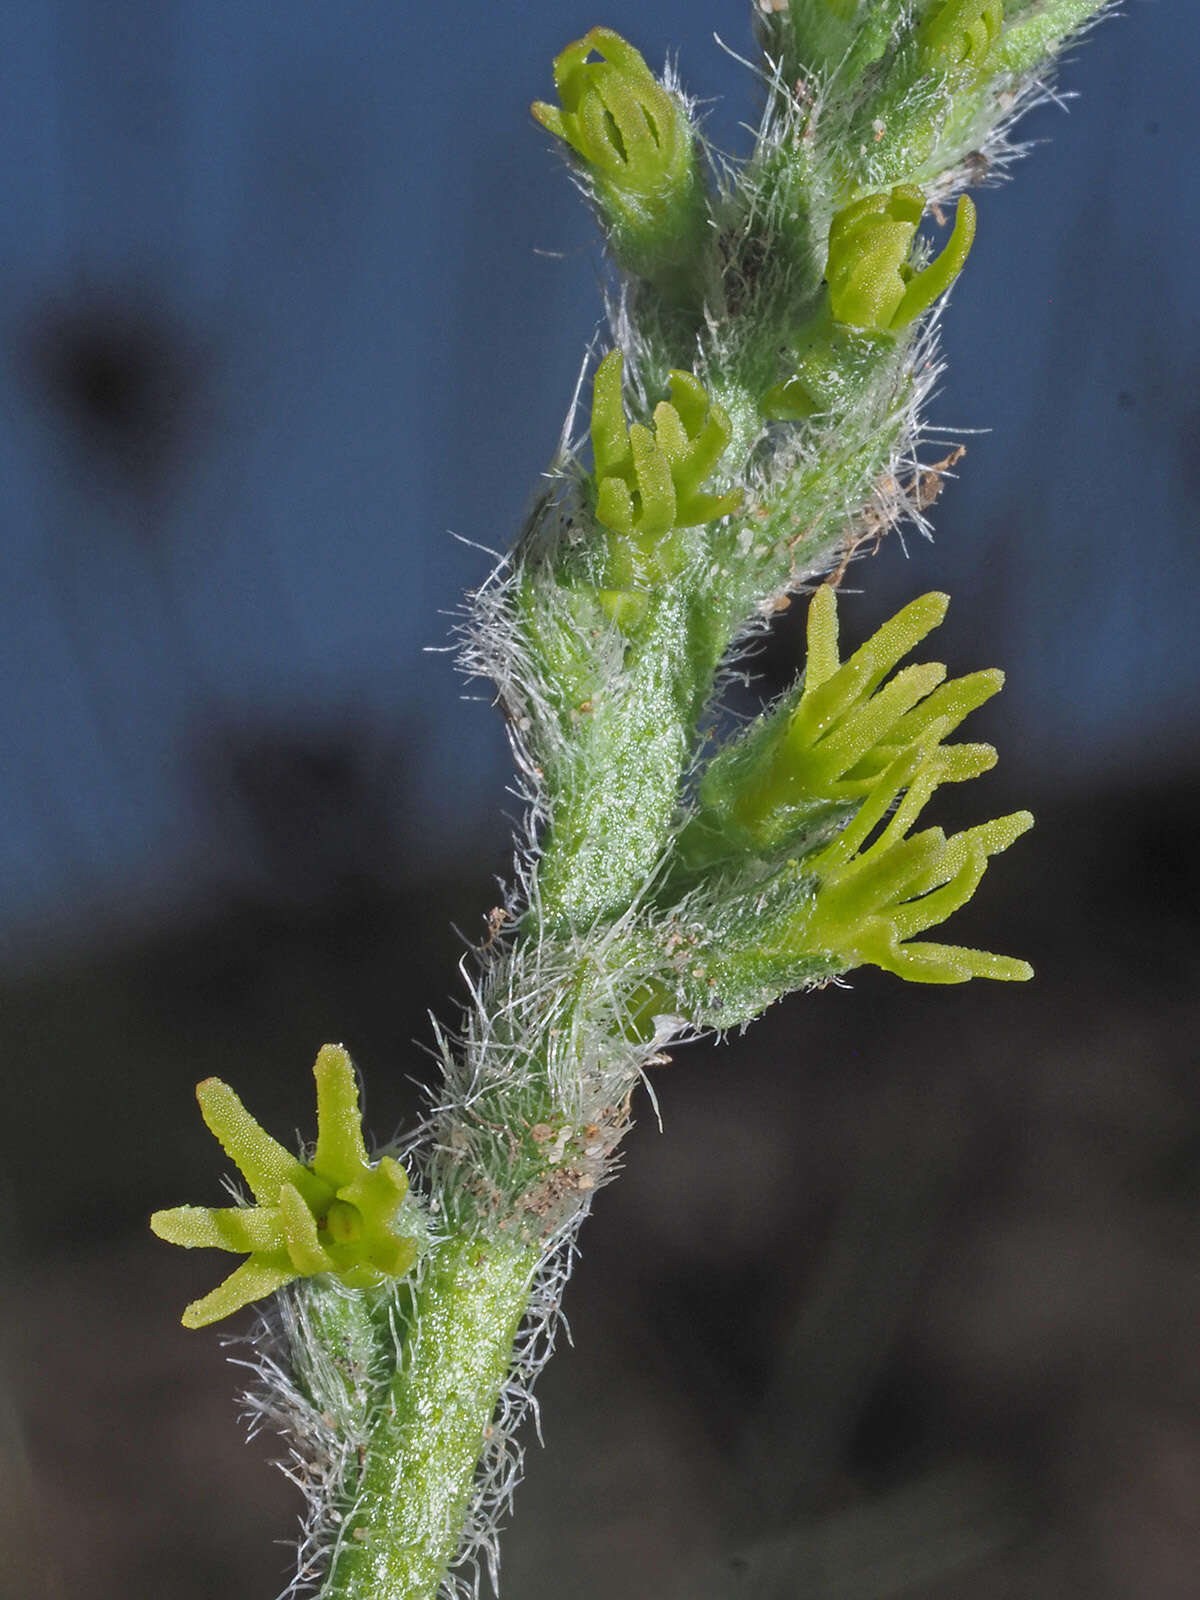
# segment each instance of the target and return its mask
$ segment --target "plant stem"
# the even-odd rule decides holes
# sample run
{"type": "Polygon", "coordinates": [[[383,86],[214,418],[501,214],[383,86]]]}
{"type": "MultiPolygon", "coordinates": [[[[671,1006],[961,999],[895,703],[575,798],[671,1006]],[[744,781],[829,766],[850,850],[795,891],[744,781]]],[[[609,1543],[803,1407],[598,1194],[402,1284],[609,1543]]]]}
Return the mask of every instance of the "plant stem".
{"type": "Polygon", "coordinates": [[[431,1261],[416,1291],[403,1359],[373,1429],[354,1505],[344,1517],[322,1600],[432,1600],[459,1544],[477,1465],[509,1366],[515,1335],[525,1309],[540,1251],[529,1247],[514,1247],[475,1235],[448,1241],[431,1261]]]}

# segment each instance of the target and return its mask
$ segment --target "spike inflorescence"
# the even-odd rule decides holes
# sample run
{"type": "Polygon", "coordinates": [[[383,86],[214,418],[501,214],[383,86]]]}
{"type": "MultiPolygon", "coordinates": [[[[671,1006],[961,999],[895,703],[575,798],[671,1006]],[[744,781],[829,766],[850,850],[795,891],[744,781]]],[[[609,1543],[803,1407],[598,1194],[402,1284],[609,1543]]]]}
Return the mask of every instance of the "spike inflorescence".
{"type": "Polygon", "coordinates": [[[1025,962],[924,938],[970,899],[991,859],[1031,825],[1022,811],[950,834],[921,820],[939,785],[980,776],[996,761],[990,745],[953,742],[957,727],[1003,684],[994,670],[950,678],[942,664],[904,661],[945,616],[945,595],[921,595],[842,660],[834,586],[816,586],[906,516],[923,517],[946,466],[921,466],[921,409],[938,377],[934,307],[964,267],[976,223],[965,189],[1016,153],[1006,134],[1017,108],[1036,96],[1062,39],[1107,8],[1102,0],[756,0],[765,105],[753,152],[743,163],[715,154],[672,67],[660,76],[613,30],[594,27],[554,61],[558,104],[535,103],[534,117],[556,137],[603,230],[611,260],[610,343],[592,384],[590,472],[580,464],[573,406],[554,465],[515,547],[473,593],[463,631],[466,670],[493,678],[507,717],[527,813],[514,886],[488,935],[460,1033],[443,1037],[434,1108],[413,1142],[417,1201],[397,1160],[368,1161],[352,1065],[338,1046],[317,1059],[318,1136],[310,1160],[290,1154],[254,1121],[229,1086],[210,1078],[197,1091],[204,1119],[249,1184],[255,1204],[157,1212],[154,1231],[180,1246],[224,1248],[247,1259],[183,1315],[189,1328],[215,1321],[297,1279],[278,1316],[265,1319],[261,1415],[281,1416],[280,1383],[330,1432],[314,1488],[313,1560],[297,1581],[344,1600],[474,1593],[482,1561],[495,1577],[497,1529],[519,1471],[515,1430],[550,1344],[577,1226],[614,1167],[636,1086],[673,1041],[751,1022],[779,997],[869,964],[918,982],[1029,978],[1025,962]],[[803,680],[723,745],[723,675],[770,616],[813,587],[803,680]],[[953,226],[940,254],[918,237],[925,214],[958,198],[953,226]]]}

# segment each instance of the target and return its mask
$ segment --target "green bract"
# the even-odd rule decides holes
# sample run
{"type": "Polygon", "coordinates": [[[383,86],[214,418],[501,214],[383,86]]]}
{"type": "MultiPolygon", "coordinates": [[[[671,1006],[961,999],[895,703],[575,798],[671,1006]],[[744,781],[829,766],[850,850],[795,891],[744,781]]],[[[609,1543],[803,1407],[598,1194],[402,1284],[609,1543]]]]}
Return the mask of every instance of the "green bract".
{"type": "Polygon", "coordinates": [[[891,45],[902,0],[808,0],[757,0],[754,19],[769,55],[788,76],[794,71],[835,75],[841,90],[858,83],[891,45]]]}
{"type": "Polygon", "coordinates": [[[386,1155],[373,1167],[367,1161],[353,1067],[344,1048],[327,1044],[315,1061],[318,1133],[311,1164],[304,1164],[261,1129],[229,1086],[213,1077],[196,1088],[203,1119],[250,1187],[257,1205],[223,1208],[183,1206],[154,1213],[150,1224],[157,1236],[184,1247],[210,1247],[249,1255],[217,1288],[185,1309],[182,1322],[191,1329],[219,1320],[297,1278],[329,1272],[351,1287],[370,1288],[407,1272],[417,1256],[416,1240],[396,1233],[393,1226],[409,1184],[403,1166],[386,1155]]]}
{"type": "Polygon", "coordinates": [[[1103,11],[1110,0],[1038,0],[1037,4],[1024,4],[1010,19],[994,49],[989,65],[992,70],[1009,74],[1027,73],[1059,47],[1071,31],[1085,25],[1103,11]]]}
{"type": "Polygon", "coordinates": [[[839,210],[830,227],[826,271],[830,308],[835,321],[857,329],[895,333],[907,327],[949,288],[963,267],[974,238],[976,215],[971,199],[964,194],[958,201],[954,227],[943,251],[922,270],[915,272],[910,263],[912,245],[925,208],[924,195],[914,186],[903,185],[884,193],[868,195],[839,210]]]}
{"type": "Polygon", "coordinates": [[[673,369],[669,375],[671,399],[655,406],[652,428],[636,422],[627,427],[622,396],[623,357],[614,349],[600,363],[594,380],[591,434],[596,485],[596,519],[608,531],[605,582],[600,598],[616,621],[627,621],[641,616],[646,588],[674,572],[680,550],[670,536],[678,529],[702,525],[729,515],[742,503],[740,490],[717,496],[702,490],[732,437],[729,419],[693,374],[673,369]]]}

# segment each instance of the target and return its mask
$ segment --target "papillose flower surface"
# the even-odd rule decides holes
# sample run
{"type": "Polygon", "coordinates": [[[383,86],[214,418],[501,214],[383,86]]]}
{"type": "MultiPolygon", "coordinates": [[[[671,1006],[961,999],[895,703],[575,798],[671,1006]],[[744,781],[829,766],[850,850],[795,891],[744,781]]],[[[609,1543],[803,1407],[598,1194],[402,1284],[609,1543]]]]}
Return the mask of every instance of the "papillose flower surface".
{"type": "Polygon", "coordinates": [[[561,99],[561,109],[545,102],[533,102],[532,113],[547,129],[565,141],[612,187],[648,200],[684,180],[687,167],[686,134],[681,140],[674,105],[637,50],[613,30],[597,26],[554,59],[555,85],[561,99]]]}
{"type": "Polygon", "coordinates": [[[918,43],[923,65],[941,66],[947,71],[982,71],[989,55],[1000,34],[1004,20],[1003,0],[944,0],[929,12],[919,31],[918,43]]]}

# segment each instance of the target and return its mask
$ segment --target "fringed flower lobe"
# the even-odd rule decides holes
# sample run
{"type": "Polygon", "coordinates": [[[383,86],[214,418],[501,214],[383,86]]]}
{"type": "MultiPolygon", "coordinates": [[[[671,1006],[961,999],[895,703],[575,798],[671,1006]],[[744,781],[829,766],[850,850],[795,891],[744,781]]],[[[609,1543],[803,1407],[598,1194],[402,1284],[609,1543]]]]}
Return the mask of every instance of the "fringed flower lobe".
{"type": "Polygon", "coordinates": [[[923,771],[940,783],[976,777],[995,763],[995,750],[983,744],[946,745],[942,742],[974,710],[1003,687],[1003,673],[991,669],[949,681],[942,663],[913,664],[891,675],[901,660],[943,620],[949,601],[944,594],[932,593],[915,600],[887,622],[845,662],[839,660],[836,592],[827,584],[813,595],[807,619],[807,663],[802,686],[750,728],[740,741],[712,762],[700,786],[700,801],[710,829],[719,826],[750,849],[765,854],[785,845],[813,811],[865,800],[897,757],[920,746],[925,751],[923,771]]]}
{"type": "Polygon", "coordinates": [[[804,949],[835,955],[845,970],[872,963],[913,982],[956,983],[975,977],[1021,981],[1033,976],[1032,968],[1024,961],[964,947],[913,941],[913,936],[943,922],[974,895],[991,856],[1004,850],[1034,824],[1030,812],[1020,811],[947,837],[937,826],[910,836],[909,830],[941,777],[922,748],[901,755],[884,773],[850,825],[810,863],[819,883],[815,901],[803,922],[801,941],[804,949]],[[901,794],[905,796],[873,844],[865,844],[901,794]]]}

